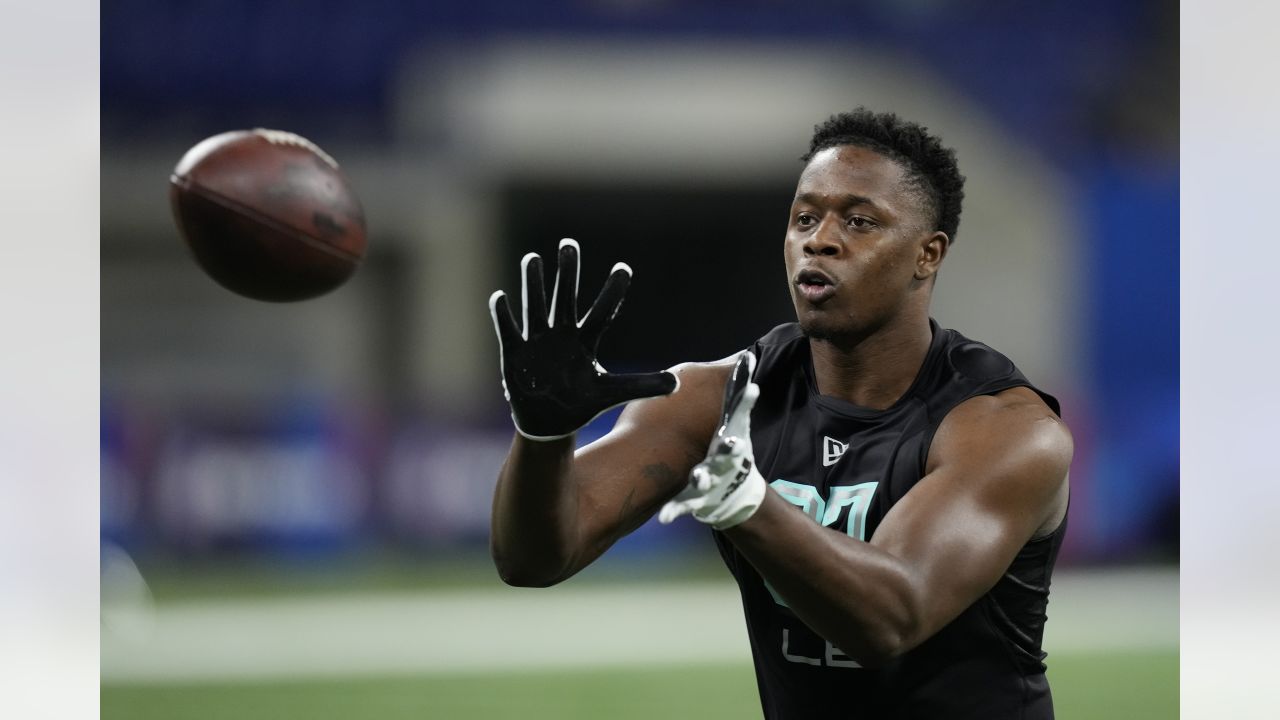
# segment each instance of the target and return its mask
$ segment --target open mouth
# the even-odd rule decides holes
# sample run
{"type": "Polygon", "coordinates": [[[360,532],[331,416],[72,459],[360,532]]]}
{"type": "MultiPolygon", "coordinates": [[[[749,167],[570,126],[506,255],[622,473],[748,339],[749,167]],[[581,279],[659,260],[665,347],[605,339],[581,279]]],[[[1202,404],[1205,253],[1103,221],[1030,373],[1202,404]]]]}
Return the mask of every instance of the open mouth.
{"type": "Polygon", "coordinates": [[[796,275],[795,284],[801,296],[812,303],[819,303],[824,301],[835,293],[835,283],[829,276],[819,270],[806,269],[796,275]]]}

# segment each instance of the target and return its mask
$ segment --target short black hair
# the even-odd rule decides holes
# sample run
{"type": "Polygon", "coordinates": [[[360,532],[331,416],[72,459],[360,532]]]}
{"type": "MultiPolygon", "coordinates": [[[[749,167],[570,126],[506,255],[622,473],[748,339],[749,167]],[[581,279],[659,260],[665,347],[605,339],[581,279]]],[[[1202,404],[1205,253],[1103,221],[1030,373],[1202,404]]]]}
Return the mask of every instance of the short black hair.
{"type": "Polygon", "coordinates": [[[945,233],[953,243],[956,237],[964,194],[965,178],[959,172],[955,151],[942,145],[941,140],[919,124],[903,120],[893,113],[877,113],[860,107],[852,111],[833,115],[825,122],[816,126],[807,152],[801,159],[807,163],[820,151],[834,147],[848,145],[862,147],[879,153],[902,164],[907,171],[910,182],[922,193],[929,211],[934,215],[934,227],[945,233]]]}

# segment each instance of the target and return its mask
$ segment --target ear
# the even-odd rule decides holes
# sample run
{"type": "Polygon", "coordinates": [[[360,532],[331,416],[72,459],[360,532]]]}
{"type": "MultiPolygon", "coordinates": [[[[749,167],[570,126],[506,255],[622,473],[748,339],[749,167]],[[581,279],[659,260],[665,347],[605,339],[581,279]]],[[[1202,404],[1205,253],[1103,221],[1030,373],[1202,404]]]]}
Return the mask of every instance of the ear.
{"type": "Polygon", "coordinates": [[[914,276],[917,280],[924,280],[936,275],[949,249],[950,239],[946,234],[940,231],[936,231],[923,237],[919,249],[914,276]]]}

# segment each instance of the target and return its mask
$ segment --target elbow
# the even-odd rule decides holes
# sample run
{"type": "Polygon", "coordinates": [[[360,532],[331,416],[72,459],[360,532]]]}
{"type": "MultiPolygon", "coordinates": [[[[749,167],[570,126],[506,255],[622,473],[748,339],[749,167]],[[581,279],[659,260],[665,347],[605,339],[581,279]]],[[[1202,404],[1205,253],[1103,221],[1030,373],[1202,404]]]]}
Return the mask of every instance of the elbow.
{"type": "Polygon", "coordinates": [[[878,669],[889,665],[916,645],[907,641],[907,634],[893,627],[883,627],[863,638],[857,643],[849,643],[849,649],[840,648],[847,654],[858,662],[863,668],[878,669]]]}
{"type": "Polygon", "coordinates": [[[504,567],[499,564],[498,573],[503,583],[511,587],[530,588],[544,588],[552,586],[558,583],[559,579],[554,577],[532,573],[520,569],[504,567]]]}
{"type": "Polygon", "coordinates": [[[877,628],[860,634],[856,637],[849,637],[829,641],[829,646],[837,650],[857,662],[858,666],[869,669],[880,669],[890,665],[914,646],[903,640],[905,636],[889,628],[877,628]]]}
{"type": "Polygon", "coordinates": [[[497,572],[503,583],[511,587],[532,588],[543,588],[552,586],[564,579],[561,572],[552,572],[512,561],[497,552],[493,552],[492,555],[497,572]]]}

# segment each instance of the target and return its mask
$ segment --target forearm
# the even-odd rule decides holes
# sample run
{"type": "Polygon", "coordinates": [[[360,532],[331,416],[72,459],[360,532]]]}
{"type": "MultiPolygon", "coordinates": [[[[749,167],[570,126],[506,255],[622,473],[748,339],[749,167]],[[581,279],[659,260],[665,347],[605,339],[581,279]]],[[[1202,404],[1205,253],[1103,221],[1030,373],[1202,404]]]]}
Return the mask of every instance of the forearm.
{"type": "Polygon", "coordinates": [[[578,493],[571,476],[574,454],[574,437],[544,442],[531,441],[517,434],[499,476],[492,508],[491,553],[500,575],[507,584],[526,586],[542,586],[554,584],[568,575],[576,554],[578,493]]]}
{"type": "Polygon", "coordinates": [[[633,520],[633,488],[626,488],[625,476],[613,472],[614,483],[601,483],[600,465],[578,474],[574,466],[591,465],[575,458],[573,433],[610,408],[636,400],[670,395],[679,387],[672,372],[608,374],[595,359],[601,336],[619,309],[632,275],[625,263],[616,263],[590,310],[579,321],[577,295],[580,251],[576,242],[565,238],[558,247],[556,285],[548,309],[540,256],[531,252],[522,259],[524,327],[517,324],[504,291],[492,293],[488,304],[498,339],[504,390],[518,433],[497,481],[492,514],[491,551],[500,574],[508,584],[542,586],[562,581],[595,558],[615,537],[613,531],[633,520]],[[592,483],[582,482],[582,476],[591,476],[592,483]]]}
{"type": "Polygon", "coordinates": [[[908,567],[889,553],[836,531],[818,525],[770,490],[757,512],[747,521],[726,531],[726,536],[804,623],[864,666],[875,667],[919,642],[920,596],[908,567]]]}

